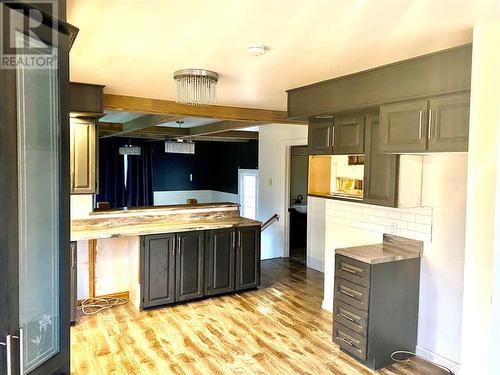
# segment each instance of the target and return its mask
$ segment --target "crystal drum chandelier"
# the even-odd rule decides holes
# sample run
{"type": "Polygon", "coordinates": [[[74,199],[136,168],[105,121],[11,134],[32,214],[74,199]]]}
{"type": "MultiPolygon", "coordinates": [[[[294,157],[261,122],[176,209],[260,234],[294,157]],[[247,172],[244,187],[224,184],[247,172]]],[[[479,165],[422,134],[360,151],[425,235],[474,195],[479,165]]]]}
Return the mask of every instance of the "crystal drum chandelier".
{"type": "Polygon", "coordinates": [[[209,70],[199,69],[183,69],[175,72],[173,76],[176,82],[177,92],[177,102],[179,103],[191,105],[214,104],[216,101],[216,85],[218,81],[218,74],[209,70]]]}

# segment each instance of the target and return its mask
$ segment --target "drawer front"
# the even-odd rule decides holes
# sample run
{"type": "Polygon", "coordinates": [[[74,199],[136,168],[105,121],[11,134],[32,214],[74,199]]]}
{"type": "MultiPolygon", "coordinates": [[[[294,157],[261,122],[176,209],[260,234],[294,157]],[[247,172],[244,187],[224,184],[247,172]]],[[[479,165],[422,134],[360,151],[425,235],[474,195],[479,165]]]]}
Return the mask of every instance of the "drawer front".
{"type": "Polygon", "coordinates": [[[363,286],[368,287],[370,283],[370,265],[348,257],[336,254],[335,259],[335,275],[352,282],[363,286]]]}
{"type": "Polygon", "coordinates": [[[334,303],[334,308],[333,313],[335,321],[343,325],[364,336],[366,336],[367,332],[368,316],[367,312],[357,309],[335,298],[334,303]]]}
{"type": "Polygon", "coordinates": [[[366,361],[366,350],[367,342],[365,337],[338,323],[339,322],[334,322],[333,329],[333,341],[337,344],[344,350],[348,352],[361,360],[366,361]]]}
{"type": "Polygon", "coordinates": [[[369,295],[368,288],[359,285],[343,279],[336,276],[334,286],[334,298],[337,298],[341,301],[356,308],[364,311],[368,311],[369,295]]]}

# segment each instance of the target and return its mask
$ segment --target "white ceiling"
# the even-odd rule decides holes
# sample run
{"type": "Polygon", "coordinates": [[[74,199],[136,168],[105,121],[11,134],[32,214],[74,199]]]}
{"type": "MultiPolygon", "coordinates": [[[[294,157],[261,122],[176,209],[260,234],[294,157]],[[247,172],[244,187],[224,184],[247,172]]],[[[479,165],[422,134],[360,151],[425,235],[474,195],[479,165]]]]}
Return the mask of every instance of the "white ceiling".
{"type": "Polygon", "coordinates": [[[175,86],[171,73],[180,68],[205,68],[219,72],[218,104],[286,110],[285,90],[396,61],[471,42],[473,25],[500,19],[500,0],[219,0],[215,1],[191,0],[68,0],[68,21],[81,29],[71,52],[71,81],[106,84],[105,92],[110,93],[175,100],[175,86]],[[271,48],[266,55],[258,57],[246,55],[245,48],[252,44],[263,44],[271,48]]]}

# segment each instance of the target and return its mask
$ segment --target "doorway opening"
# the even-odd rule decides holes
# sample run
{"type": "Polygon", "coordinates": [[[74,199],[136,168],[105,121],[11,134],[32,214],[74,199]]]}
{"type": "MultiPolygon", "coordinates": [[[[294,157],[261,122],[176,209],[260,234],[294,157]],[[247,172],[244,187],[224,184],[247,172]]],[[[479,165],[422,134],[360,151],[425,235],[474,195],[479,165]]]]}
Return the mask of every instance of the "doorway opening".
{"type": "Polygon", "coordinates": [[[290,146],[290,153],[289,190],[289,204],[288,208],[289,218],[289,242],[289,260],[295,262],[306,265],[307,256],[307,177],[308,159],[307,146],[302,145],[300,146],[290,146]]]}

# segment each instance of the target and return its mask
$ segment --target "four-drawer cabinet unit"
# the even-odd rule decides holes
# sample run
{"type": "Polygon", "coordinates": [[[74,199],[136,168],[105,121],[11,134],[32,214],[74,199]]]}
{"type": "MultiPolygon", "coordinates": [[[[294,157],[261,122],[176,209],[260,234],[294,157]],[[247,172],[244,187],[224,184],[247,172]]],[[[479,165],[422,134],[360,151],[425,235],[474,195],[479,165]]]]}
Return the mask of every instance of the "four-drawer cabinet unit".
{"type": "Polygon", "coordinates": [[[422,242],[384,235],[384,243],[373,245],[336,249],[335,265],[333,321],[333,341],[339,345],[342,350],[371,369],[382,368],[394,362],[390,357],[393,352],[401,350],[415,352],[417,337],[420,262],[422,242]]]}

